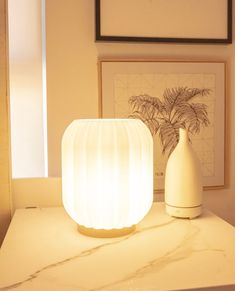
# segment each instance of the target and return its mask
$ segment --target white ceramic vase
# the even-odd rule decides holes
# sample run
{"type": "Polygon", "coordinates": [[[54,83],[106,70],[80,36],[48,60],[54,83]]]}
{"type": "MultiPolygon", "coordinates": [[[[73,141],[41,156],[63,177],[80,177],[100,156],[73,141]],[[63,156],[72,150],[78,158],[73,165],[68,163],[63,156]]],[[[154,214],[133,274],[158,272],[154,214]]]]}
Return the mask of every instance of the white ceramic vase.
{"type": "Polygon", "coordinates": [[[196,217],[200,215],[202,210],[202,180],[201,167],[200,162],[190,143],[187,130],[179,128],[179,142],[170,156],[167,163],[165,178],[165,194],[166,212],[170,215],[175,217],[188,218],[192,218],[196,217]]]}

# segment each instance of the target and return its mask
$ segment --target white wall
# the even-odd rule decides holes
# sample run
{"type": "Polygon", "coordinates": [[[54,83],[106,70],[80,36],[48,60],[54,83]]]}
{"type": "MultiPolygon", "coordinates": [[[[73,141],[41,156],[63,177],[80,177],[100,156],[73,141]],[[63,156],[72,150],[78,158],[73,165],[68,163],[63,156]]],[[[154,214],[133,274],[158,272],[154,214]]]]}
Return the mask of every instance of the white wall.
{"type": "MultiPolygon", "coordinates": [[[[118,57],[133,58],[168,58],[218,60],[224,60],[228,62],[227,95],[227,114],[228,118],[227,129],[228,136],[227,141],[227,174],[228,180],[226,189],[204,192],[204,205],[235,225],[235,132],[233,128],[235,124],[235,115],[232,110],[235,106],[235,82],[231,81],[235,78],[235,49],[233,44],[229,45],[191,45],[148,43],[94,43],[94,1],[82,0],[50,0],[46,2],[47,46],[48,124],[49,174],[53,176],[60,176],[60,144],[62,135],[65,128],[73,119],[88,117],[98,117],[98,91],[97,58],[104,57],[114,58],[118,57]]],[[[20,194],[16,184],[14,192],[17,198],[20,194]]],[[[42,190],[42,195],[50,195],[46,189],[42,190]]],[[[163,200],[163,195],[157,195],[157,200],[163,200]]],[[[57,202],[59,203],[60,192],[57,197],[57,202]]],[[[30,188],[28,183],[28,191],[34,192],[30,188]]]]}

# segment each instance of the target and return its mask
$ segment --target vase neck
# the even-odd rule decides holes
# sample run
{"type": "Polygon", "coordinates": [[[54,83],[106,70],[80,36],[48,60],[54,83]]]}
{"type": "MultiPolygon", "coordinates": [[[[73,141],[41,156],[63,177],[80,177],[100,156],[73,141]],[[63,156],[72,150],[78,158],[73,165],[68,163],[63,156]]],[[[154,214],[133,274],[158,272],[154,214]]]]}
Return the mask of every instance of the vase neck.
{"type": "Polygon", "coordinates": [[[179,143],[188,143],[189,141],[188,137],[188,133],[187,129],[180,128],[179,131],[179,143]]]}

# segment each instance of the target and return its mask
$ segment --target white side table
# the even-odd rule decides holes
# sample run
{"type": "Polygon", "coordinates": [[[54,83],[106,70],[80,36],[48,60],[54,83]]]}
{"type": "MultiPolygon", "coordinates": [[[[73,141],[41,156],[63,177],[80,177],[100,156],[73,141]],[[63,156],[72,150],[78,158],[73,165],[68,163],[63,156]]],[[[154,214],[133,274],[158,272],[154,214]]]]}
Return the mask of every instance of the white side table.
{"type": "Polygon", "coordinates": [[[165,214],[164,203],[154,203],[150,212],[138,226],[135,232],[128,236],[118,238],[106,239],[89,238],[78,233],[76,223],[71,220],[62,208],[24,209],[17,210],[14,216],[0,252],[0,290],[49,291],[86,291],[90,290],[103,291],[134,291],[187,290],[194,288],[213,287],[207,290],[235,290],[235,228],[207,210],[204,211],[202,216],[193,220],[172,218],[165,214]]]}

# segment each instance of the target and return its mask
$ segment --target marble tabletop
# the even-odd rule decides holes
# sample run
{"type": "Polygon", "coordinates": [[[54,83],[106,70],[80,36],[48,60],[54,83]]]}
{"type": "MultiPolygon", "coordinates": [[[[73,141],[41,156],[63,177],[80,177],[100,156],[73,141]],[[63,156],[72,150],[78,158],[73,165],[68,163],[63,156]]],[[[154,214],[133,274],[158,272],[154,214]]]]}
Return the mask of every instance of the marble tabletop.
{"type": "Polygon", "coordinates": [[[203,214],[198,218],[193,220],[172,218],[166,214],[163,203],[154,203],[151,210],[143,221],[138,224],[134,233],[123,237],[109,239],[91,238],[78,233],[76,223],[69,218],[63,208],[46,208],[18,209],[15,213],[6,237],[0,251],[0,290],[49,291],[102,291],[138,291],[185,290],[208,287],[223,286],[221,290],[235,290],[235,228],[212,213],[204,209],[203,214]]]}

